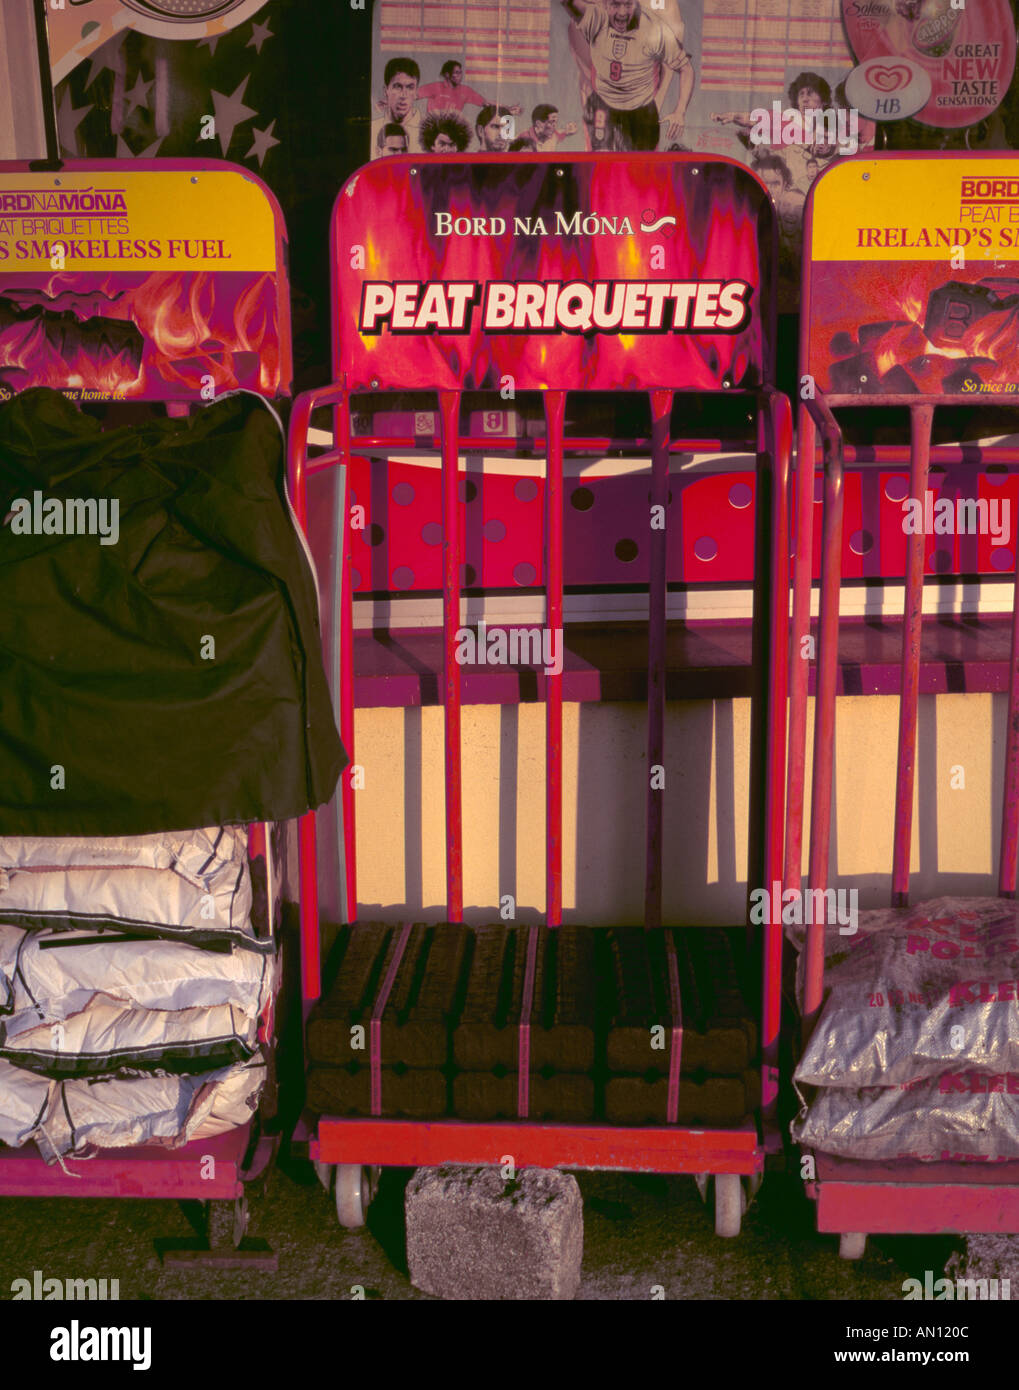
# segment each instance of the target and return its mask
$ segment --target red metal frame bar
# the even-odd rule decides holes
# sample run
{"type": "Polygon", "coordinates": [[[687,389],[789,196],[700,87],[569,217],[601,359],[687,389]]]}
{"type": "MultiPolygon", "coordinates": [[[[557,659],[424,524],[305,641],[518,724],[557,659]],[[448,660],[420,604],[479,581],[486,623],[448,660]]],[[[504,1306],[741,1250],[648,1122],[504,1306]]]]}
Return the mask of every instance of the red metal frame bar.
{"type": "Polygon", "coordinates": [[[1015,571],[1010,663],[1010,675],[1006,727],[1006,745],[1001,825],[998,893],[1004,898],[1012,899],[1016,896],[1017,840],[1019,833],[1019,719],[1016,714],[1019,707],[1019,546],[1017,546],[1017,566],[1015,571]]]}
{"type": "Polygon", "coordinates": [[[670,422],[674,396],[672,391],[662,389],[650,392],[652,421],[651,508],[661,508],[665,521],[661,528],[651,527],[649,543],[649,579],[647,763],[645,901],[645,928],[660,928],[662,921],[662,887],[664,828],[664,789],[652,786],[652,768],[664,765],[665,669],[667,586],[670,422]]]}
{"type": "MultiPolygon", "coordinates": [[[[561,650],[563,626],[563,427],[567,394],[559,389],[544,392],[548,447],[545,490],[546,622],[553,636],[559,632],[561,650]]],[[[546,921],[550,928],[559,927],[562,917],[562,672],[545,672],[546,718],[546,921]]]]}
{"type": "Polygon", "coordinates": [[[460,567],[461,559],[459,480],[459,421],[460,395],[458,391],[445,390],[438,393],[442,426],[443,572],[445,791],[447,894],[447,917],[450,922],[461,923],[463,911],[461,720],[461,675],[457,655],[457,632],[460,622],[460,567]]]}
{"type": "Polygon", "coordinates": [[[806,752],[806,717],[809,677],[808,654],[803,639],[809,635],[810,619],[811,563],[802,560],[801,556],[813,557],[813,515],[814,461],[817,443],[815,422],[805,404],[801,404],[798,411],[797,466],[795,488],[795,560],[793,565],[791,635],[789,646],[787,676],[789,708],[788,733],[784,890],[799,889],[802,876],[802,849],[806,752]]]}
{"type": "Polygon", "coordinates": [[[308,1147],[313,1161],[418,1166],[446,1163],[494,1164],[510,1151],[517,1166],[680,1173],[756,1173],[763,1169],[764,1156],[754,1126],[724,1130],[688,1129],[675,1126],[622,1127],[504,1122],[416,1121],[321,1117],[308,1147]]]}
{"type": "MultiPolygon", "coordinates": [[[[353,611],[352,604],[353,582],[348,558],[350,506],[350,421],[349,398],[346,394],[334,408],[334,425],[335,435],[344,461],[340,548],[340,670],[353,672],[353,611]]],[[[357,914],[355,799],[353,781],[355,763],[354,746],[354,702],[353,681],[340,679],[339,685],[340,735],[351,764],[341,777],[341,808],[344,842],[344,866],[347,922],[355,922],[357,914]]]]}
{"type": "MultiPolygon", "coordinates": [[[[807,403],[821,434],[824,459],[824,500],[822,534],[822,563],[817,662],[810,845],[808,873],[810,888],[826,889],[829,867],[835,727],[835,704],[844,499],[841,431],[822,397],[807,403]]],[[[822,998],[824,945],[823,923],[813,923],[807,929],[804,1026],[809,1028],[822,998]]],[[[799,488],[813,492],[813,469],[801,466],[799,488]]],[[[798,543],[796,563],[810,571],[810,551],[798,543]]],[[[794,631],[793,640],[798,644],[802,634],[794,631]]]]}
{"type": "Polygon", "coordinates": [[[34,1144],[15,1150],[5,1150],[0,1157],[0,1192],[5,1196],[36,1197],[160,1198],[182,1200],[234,1199],[242,1194],[242,1163],[250,1142],[251,1123],[212,1138],[193,1141],[172,1152],[157,1146],[103,1150],[90,1160],[65,1159],[66,1171],[58,1164],[46,1165],[34,1144]],[[202,1161],[210,1156],[215,1160],[212,1166],[202,1161]]]}
{"type": "MultiPolygon", "coordinates": [[[[917,530],[908,539],[901,674],[900,717],[898,738],[892,888],[892,906],[906,907],[909,899],[909,876],[919,688],[922,617],[922,596],[925,562],[925,535],[917,530]]],[[[924,499],[927,488],[930,444],[934,408],[931,404],[913,408],[910,414],[912,455],[911,466],[910,497],[924,499]]]]}
{"type": "MultiPolygon", "coordinates": [[[[978,1184],[967,1182],[967,1172],[958,1170],[954,1175],[933,1174],[925,1181],[863,1181],[823,1180],[810,1185],[807,1193],[817,1201],[817,1228],[819,1232],[913,1233],[917,1234],[1019,1231],[1019,1183],[978,1184]]],[[[943,1170],[944,1165],[930,1165],[943,1170]]]]}
{"type": "MultiPolygon", "coordinates": [[[[307,480],[309,473],[327,467],[349,463],[348,396],[342,384],[302,393],[293,403],[287,442],[288,491],[297,521],[305,535],[308,529],[307,480]],[[326,406],[333,406],[335,436],[339,446],[308,461],[308,434],[312,412],[326,406]]],[[[298,856],[300,887],[299,918],[300,925],[302,998],[310,1003],[321,995],[321,972],[315,812],[310,810],[298,821],[298,856]]],[[[351,765],[341,775],[349,921],[355,920],[356,910],[350,915],[350,899],[354,861],[353,795],[349,777],[354,763],[352,688],[345,706],[346,687],[353,683],[341,681],[340,704],[340,735],[351,765]]],[[[346,589],[346,604],[341,591],[341,670],[348,670],[352,640],[349,565],[341,562],[341,586],[346,589]]],[[[345,558],[349,515],[348,499],[349,481],[345,481],[340,544],[345,558]]]]}
{"type": "MultiPolygon", "coordinates": [[[[540,455],[548,451],[548,436],[507,435],[461,435],[460,447],[465,450],[519,450],[540,455]]],[[[367,435],[357,434],[352,437],[355,448],[361,450],[376,448],[412,451],[435,452],[441,447],[440,435],[367,435]]],[[[569,436],[570,452],[591,452],[602,453],[620,449],[649,452],[653,445],[653,438],[640,436],[621,438],[606,436],[569,436]]],[[[679,438],[669,443],[669,453],[696,452],[721,453],[749,452],[746,439],[679,438]]],[[[552,390],[542,393],[547,396],[552,394],[552,390]]]]}
{"type": "Polygon", "coordinates": [[[764,782],[762,870],[772,909],[764,927],[762,997],[762,1109],[766,1122],[773,1120],[777,1106],[783,937],[781,919],[781,899],[777,905],[771,895],[783,876],[785,768],[787,706],[789,610],[788,535],[789,487],[792,447],[792,413],[789,398],[774,390],[765,390],[758,419],[759,441],[759,477],[762,459],[768,473],[769,521],[767,643],[768,660],[764,782]]]}
{"type": "MultiPolygon", "coordinates": [[[[984,445],[973,443],[931,445],[931,464],[950,466],[987,462],[1012,466],[1019,465],[1019,445],[984,445]]],[[[547,449],[547,438],[540,436],[461,435],[460,446],[462,450],[519,450],[523,456],[543,454],[547,449]]],[[[894,467],[908,467],[911,462],[909,446],[883,445],[855,445],[843,443],[843,456],[845,465],[872,463],[894,467]]],[[[440,436],[374,435],[352,435],[354,450],[387,449],[405,451],[437,452],[441,446],[440,436]]],[[[604,436],[570,436],[570,452],[606,453],[613,449],[650,453],[654,442],[652,437],[619,438],[604,436]]],[[[750,452],[747,439],[718,439],[674,438],[669,441],[669,454],[695,453],[736,454],[750,452]]],[[[797,423],[797,454],[802,452],[804,408],[797,423]]],[[[315,472],[317,461],[311,460],[309,471],[315,472]]]]}

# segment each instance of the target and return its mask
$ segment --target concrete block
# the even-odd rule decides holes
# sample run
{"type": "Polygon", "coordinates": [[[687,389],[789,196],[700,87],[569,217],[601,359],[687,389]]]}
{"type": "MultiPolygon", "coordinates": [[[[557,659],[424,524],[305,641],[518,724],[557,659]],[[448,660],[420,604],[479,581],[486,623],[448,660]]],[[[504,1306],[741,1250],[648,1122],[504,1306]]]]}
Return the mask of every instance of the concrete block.
{"type": "Polygon", "coordinates": [[[442,1166],[418,1169],[406,1190],[407,1257],[412,1284],[424,1291],[451,1300],[569,1300],[575,1296],[580,1280],[583,1239],[582,1199],[574,1176],[556,1171],[525,1167],[514,1180],[505,1181],[497,1167],[442,1166]]]}
{"type": "Polygon", "coordinates": [[[1009,1301],[1019,1298],[1019,1236],[1003,1233],[981,1233],[966,1236],[964,1249],[953,1254],[944,1268],[946,1275],[954,1281],[975,1281],[974,1285],[962,1292],[956,1287],[956,1297],[1009,1301]]]}

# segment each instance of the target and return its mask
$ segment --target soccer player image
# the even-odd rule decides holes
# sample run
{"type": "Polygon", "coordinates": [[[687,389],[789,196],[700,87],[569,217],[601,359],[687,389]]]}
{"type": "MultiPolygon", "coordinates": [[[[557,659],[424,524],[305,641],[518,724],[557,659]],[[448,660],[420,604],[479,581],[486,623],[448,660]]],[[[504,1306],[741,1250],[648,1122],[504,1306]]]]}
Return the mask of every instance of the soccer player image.
{"type": "MultiPolygon", "coordinates": [[[[440,70],[441,80],[418,87],[417,99],[427,98],[427,113],[433,113],[452,110],[460,114],[467,105],[476,105],[483,108],[490,104],[487,98],[463,83],[463,66],[458,60],[452,59],[445,62],[440,70]]],[[[515,115],[521,112],[520,104],[505,108],[515,115]]]]}
{"type": "Polygon", "coordinates": [[[577,0],[561,0],[579,32],[589,45],[594,89],[608,113],[608,125],[618,132],[622,149],[655,150],[662,136],[666,145],[680,139],[694,85],[694,66],[671,26],[666,26],[634,0],[606,0],[605,7],[579,4],[577,0]],[[660,116],[656,96],[674,72],[679,76],[679,91],[671,112],[660,116]]]}
{"type": "Polygon", "coordinates": [[[416,106],[420,76],[420,68],[414,59],[399,56],[388,61],[384,70],[385,98],[377,104],[383,114],[371,126],[371,146],[373,158],[380,156],[382,151],[381,133],[386,124],[397,124],[403,127],[406,135],[408,152],[415,153],[420,152],[419,131],[421,115],[416,106]]]}
{"type": "Polygon", "coordinates": [[[795,313],[799,307],[799,275],[802,246],[802,224],[805,195],[793,186],[792,176],[783,156],[772,152],[761,152],[755,155],[751,168],[766,185],[777,213],[779,234],[779,280],[777,288],[778,309],[780,314],[795,313]]]}
{"type": "MultiPolygon", "coordinates": [[[[837,145],[827,145],[821,137],[810,144],[785,146],[782,154],[790,173],[793,187],[805,195],[814,179],[837,155],[837,145]]],[[[787,95],[789,107],[798,110],[802,116],[809,110],[833,110],[831,86],[818,72],[806,71],[798,74],[788,86],[787,95]]]]}
{"type": "Polygon", "coordinates": [[[385,123],[378,136],[376,152],[378,156],[388,156],[396,154],[403,154],[408,152],[408,144],[406,132],[403,126],[395,122],[385,123]]]}
{"type": "Polygon", "coordinates": [[[595,91],[590,90],[584,104],[583,119],[587,129],[588,145],[591,150],[597,152],[614,152],[624,148],[621,132],[610,124],[610,111],[595,91]]]}
{"type": "MultiPolygon", "coordinates": [[[[805,195],[814,180],[839,154],[838,143],[830,138],[835,125],[831,122],[827,139],[820,129],[809,144],[782,144],[777,131],[772,133],[771,144],[782,149],[783,158],[791,177],[793,186],[805,195]]],[[[848,110],[843,83],[833,96],[829,82],[817,72],[803,71],[794,78],[787,89],[787,109],[794,109],[804,116],[810,111],[832,112],[837,117],[839,109],[848,110]]],[[[714,112],[711,117],[714,122],[736,124],[737,137],[746,148],[752,148],[750,133],[754,123],[750,112],[714,112]]],[[[858,148],[872,147],[876,128],[872,122],[859,121],[858,148]]]]}
{"type": "Polygon", "coordinates": [[[790,85],[788,91],[788,99],[791,107],[797,108],[802,114],[809,109],[825,109],[831,105],[831,89],[829,83],[816,72],[801,72],[790,85]]]}
{"type": "Polygon", "coordinates": [[[549,104],[540,104],[531,111],[532,126],[524,133],[524,137],[532,140],[537,151],[544,152],[553,152],[557,147],[558,142],[576,133],[578,128],[576,123],[571,123],[561,129],[558,126],[558,108],[549,104]]]}
{"type": "MultiPolygon", "coordinates": [[[[831,107],[831,89],[829,83],[816,72],[801,72],[791,83],[788,89],[787,97],[790,108],[798,110],[802,114],[811,109],[823,110],[831,107]]],[[[740,128],[740,138],[744,144],[749,144],[749,140],[743,136],[753,127],[751,112],[713,112],[711,117],[716,123],[735,124],[740,128]]]]}
{"type": "Polygon", "coordinates": [[[751,167],[766,186],[779,212],[781,229],[787,234],[792,234],[800,224],[803,205],[805,200],[803,195],[794,189],[790,171],[783,156],[771,153],[761,153],[755,157],[751,167]]]}
{"type": "Polygon", "coordinates": [[[465,120],[454,111],[432,112],[425,116],[420,125],[420,141],[423,150],[428,153],[445,154],[463,153],[467,150],[471,141],[470,130],[465,120]]]}
{"type": "Polygon", "coordinates": [[[509,108],[488,104],[479,114],[476,126],[476,132],[481,151],[488,153],[506,153],[513,136],[511,117],[512,113],[509,108]]]}

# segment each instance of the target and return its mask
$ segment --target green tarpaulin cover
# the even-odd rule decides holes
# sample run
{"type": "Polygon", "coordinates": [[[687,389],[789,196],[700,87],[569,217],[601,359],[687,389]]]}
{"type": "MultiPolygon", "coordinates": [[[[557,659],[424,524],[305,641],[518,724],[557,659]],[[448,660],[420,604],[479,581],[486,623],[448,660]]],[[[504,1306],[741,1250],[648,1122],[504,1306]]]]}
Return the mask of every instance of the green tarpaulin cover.
{"type": "Polygon", "coordinates": [[[293,817],[330,799],[346,758],[336,730],[321,654],[315,579],[283,491],[283,448],[279,424],[264,403],[249,393],[224,398],[183,419],[165,419],[106,431],[55,390],[26,390],[0,409],[0,561],[0,835],[116,835],[293,817]]]}

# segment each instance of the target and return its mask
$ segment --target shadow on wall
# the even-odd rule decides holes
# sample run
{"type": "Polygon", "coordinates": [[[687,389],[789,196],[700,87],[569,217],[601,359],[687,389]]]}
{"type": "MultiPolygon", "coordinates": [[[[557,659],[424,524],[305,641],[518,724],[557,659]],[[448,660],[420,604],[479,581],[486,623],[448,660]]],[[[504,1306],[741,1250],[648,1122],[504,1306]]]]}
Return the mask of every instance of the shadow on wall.
{"type": "MultiPolygon", "coordinates": [[[[730,924],[745,920],[748,700],[669,703],[666,716],[666,786],[663,908],[667,921],[730,924]]],[[[598,925],[642,922],[645,868],[646,706],[606,703],[565,706],[564,770],[563,921],[598,925]]],[[[544,798],[544,710],[538,705],[481,706],[480,728],[465,708],[463,749],[464,807],[465,921],[476,923],[498,920],[499,904],[512,896],[517,923],[542,921],[545,879],[544,798]],[[482,903],[472,888],[479,881],[491,886],[482,903]]],[[[361,919],[443,921],[444,861],[437,852],[444,841],[441,712],[410,709],[380,712],[379,733],[359,743],[358,761],[371,759],[371,745],[395,757],[394,730],[381,731],[386,716],[399,718],[403,775],[388,782],[403,803],[392,813],[359,799],[359,891],[361,919]],[[400,902],[379,901],[370,886],[382,877],[403,883],[400,902]],[[384,847],[377,838],[384,826],[389,828],[384,847]]],[[[373,715],[359,715],[367,732],[373,715]]]]}
{"type": "MultiPolygon", "coordinates": [[[[746,891],[749,700],[670,702],[667,707],[663,917],[666,922],[728,926],[744,920],[746,891]]],[[[646,707],[636,703],[565,705],[563,921],[600,925],[642,922],[645,866],[646,707]]],[[[362,920],[445,920],[442,710],[427,708],[358,711],[358,760],[366,765],[366,790],[358,794],[359,892],[362,920]]],[[[922,697],[919,712],[912,902],[942,895],[995,896],[1004,762],[1005,695],[922,697]],[[965,785],[952,787],[961,766],[965,785]]],[[[499,921],[499,903],[512,896],[517,923],[540,922],[544,905],[544,710],[540,704],[464,707],[464,817],[465,921],[499,921]]],[[[860,908],[887,906],[891,891],[897,701],[889,696],[865,696],[840,699],[829,888],[858,890],[860,908]]],[[[323,881],[323,908],[330,900],[330,883],[323,881]]],[[[323,873],[328,880],[328,846],[323,846],[323,873]]],[[[809,822],[804,833],[804,867],[809,843],[809,822]]]]}

